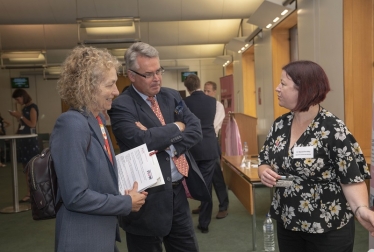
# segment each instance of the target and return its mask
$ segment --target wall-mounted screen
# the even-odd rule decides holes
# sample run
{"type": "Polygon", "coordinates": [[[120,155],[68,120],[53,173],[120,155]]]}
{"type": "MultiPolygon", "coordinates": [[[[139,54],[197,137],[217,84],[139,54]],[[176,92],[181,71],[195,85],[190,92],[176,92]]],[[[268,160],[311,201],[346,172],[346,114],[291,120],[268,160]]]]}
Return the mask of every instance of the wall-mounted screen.
{"type": "Polygon", "coordinates": [[[181,72],[181,79],[183,83],[184,81],[188,75],[193,74],[197,75],[197,71],[190,71],[186,72],[181,72]]]}
{"type": "Polygon", "coordinates": [[[16,78],[11,78],[11,87],[14,88],[29,88],[29,81],[28,77],[18,77],[16,78]]]}

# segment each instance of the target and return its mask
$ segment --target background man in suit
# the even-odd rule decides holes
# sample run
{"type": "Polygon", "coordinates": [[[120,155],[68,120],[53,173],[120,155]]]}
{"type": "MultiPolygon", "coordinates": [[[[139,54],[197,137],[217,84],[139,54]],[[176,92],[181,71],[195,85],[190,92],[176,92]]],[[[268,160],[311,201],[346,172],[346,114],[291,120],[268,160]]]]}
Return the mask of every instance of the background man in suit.
{"type": "MultiPolygon", "coordinates": [[[[189,97],[185,98],[185,102],[188,107],[200,120],[203,136],[203,140],[198,143],[190,149],[190,151],[198,166],[205,180],[205,182],[211,194],[212,191],[212,181],[215,168],[218,159],[220,155],[220,151],[213,124],[216,111],[216,100],[213,98],[204,94],[204,93],[200,88],[200,80],[196,75],[192,74],[186,77],[184,84],[190,95],[189,97]]],[[[198,227],[203,233],[207,233],[209,231],[208,227],[211,221],[212,209],[213,206],[212,201],[202,201],[199,216],[199,223],[198,227]]]]}
{"type": "Polygon", "coordinates": [[[176,90],[161,87],[162,83],[162,75],[164,71],[160,64],[158,52],[155,48],[145,43],[139,42],[132,45],[126,52],[125,57],[127,73],[132,85],[113,101],[112,109],[108,112],[111,118],[113,132],[122,152],[140,145],[146,143],[149,150],[155,150],[165,183],[166,184],[148,189],[148,197],[141,211],[120,218],[120,225],[126,232],[128,252],[147,252],[162,251],[162,241],[167,251],[198,251],[198,246],[183,182],[185,182],[193,198],[209,201],[211,197],[208,191],[203,178],[195,162],[187,151],[194,145],[202,139],[200,120],[189,110],[176,90]],[[184,169],[188,164],[188,172],[184,169]]]}
{"type": "MultiPolygon", "coordinates": [[[[228,210],[229,201],[227,187],[225,183],[220,163],[220,158],[218,158],[217,163],[214,170],[213,180],[213,184],[219,203],[219,211],[216,216],[217,219],[225,218],[228,214],[228,210]]],[[[223,121],[225,117],[225,112],[223,104],[217,100],[216,103],[216,112],[214,120],[214,127],[217,138],[218,139],[220,131],[223,121]]],[[[216,93],[217,85],[214,81],[207,81],[204,86],[204,92],[205,94],[214,98],[216,97],[216,93]]],[[[199,214],[201,206],[196,209],[192,210],[192,214],[199,214]]]]}

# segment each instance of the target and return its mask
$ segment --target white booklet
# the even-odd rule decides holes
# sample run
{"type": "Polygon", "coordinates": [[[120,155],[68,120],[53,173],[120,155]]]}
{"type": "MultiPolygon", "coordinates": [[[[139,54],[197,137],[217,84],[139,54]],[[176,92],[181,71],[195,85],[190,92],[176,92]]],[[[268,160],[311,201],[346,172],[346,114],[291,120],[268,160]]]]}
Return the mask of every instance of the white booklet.
{"type": "Polygon", "coordinates": [[[165,183],[163,178],[159,164],[157,158],[155,154],[151,155],[152,152],[149,152],[146,144],[144,144],[132,149],[116,155],[116,159],[118,168],[118,173],[119,191],[123,196],[126,190],[131,190],[135,181],[139,182],[138,183],[138,190],[139,192],[151,187],[161,185],[165,183]]]}

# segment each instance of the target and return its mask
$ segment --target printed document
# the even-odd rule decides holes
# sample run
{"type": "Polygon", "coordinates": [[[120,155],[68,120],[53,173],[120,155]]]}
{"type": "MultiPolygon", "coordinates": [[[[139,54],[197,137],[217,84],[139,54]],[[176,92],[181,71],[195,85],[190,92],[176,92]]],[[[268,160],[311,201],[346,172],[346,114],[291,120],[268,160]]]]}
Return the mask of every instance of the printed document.
{"type": "Polygon", "coordinates": [[[118,168],[118,175],[119,191],[123,196],[126,190],[131,190],[135,181],[139,182],[138,183],[138,190],[139,192],[151,187],[161,185],[165,183],[163,178],[159,164],[157,158],[155,154],[151,155],[147,148],[146,144],[144,144],[132,149],[116,155],[116,159],[118,168]]]}

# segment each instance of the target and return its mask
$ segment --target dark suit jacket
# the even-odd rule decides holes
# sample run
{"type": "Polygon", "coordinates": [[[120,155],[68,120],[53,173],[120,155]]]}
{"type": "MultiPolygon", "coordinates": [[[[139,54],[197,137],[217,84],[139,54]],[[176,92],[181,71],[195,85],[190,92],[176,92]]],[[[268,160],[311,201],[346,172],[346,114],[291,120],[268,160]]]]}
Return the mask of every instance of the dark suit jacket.
{"type": "Polygon", "coordinates": [[[154,150],[158,151],[157,156],[165,182],[165,185],[160,186],[148,189],[149,194],[143,207],[136,213],[132,213],[128,216],[120,218],[120,225],[128,232],[139,235],[164,236],[169,233],[172,225],[173,211],[173,193],[170,162],[170,156],[164,150],[171,145],[175,147],[178,155],[185,154],[190,166],[188,178],[186,180],[188,186],[191,194],[196,200],[210,200],[210,195],[203,178],[194,160],[187,151],[202,138],[201,127],[198,118],[192,114],[185,104],[177,91],[167,88],[162,88],[157,95],[157,99],[166,124],[163,126],[150,107],[134,89],[132,85],[113,101],[112,108],[108,113],[110,115],[113,132],[122,152],[146,143],[149,151],[154,150]],[[181,132],[173,122],[182,121],[186,126],[185,132],[181,132]],[[146,131],[139,129],[134,123],[138,121],[143,124],[147,129],[146,131]],[[178,114],[175,113],[175,107],[178,107],[178,114]]]}
{"type": "MultiPolygon", "coordinates": [[[[118,174],[116,162],[112,164],[108,154],[104,148],[105,142],[96,118],[91,114],[83,114],[74,110],[69,110],[59,116],[52,132],[50,142],[50,147],[59,185],[57,197],[58,202],[61,198],[63,203],[56,216],[56,236],[55,251],[114,251],[115,243],[119,238],[118,215],[125,215],[130,213],[132,209],[131,197],[120,195],[118,189],[118,174]]],[[[110,140],[108,138],[112,154],[114,151],[110,140]]],[[[105,119],[101,116],[103,123],[105,119]]]]}
{"type": "Polygon", "coordinates": [[[205,160],[209,160],[218,159],[220,155],[220,151],[214,128],[214,119],[216,111],[216,99],[207,95],[202,91],[194,91],[190,96],[185,98],[184,100],[187,106],[200,120],[202,131],[203,139],[189,150],[196,161],[205,160]]]}

